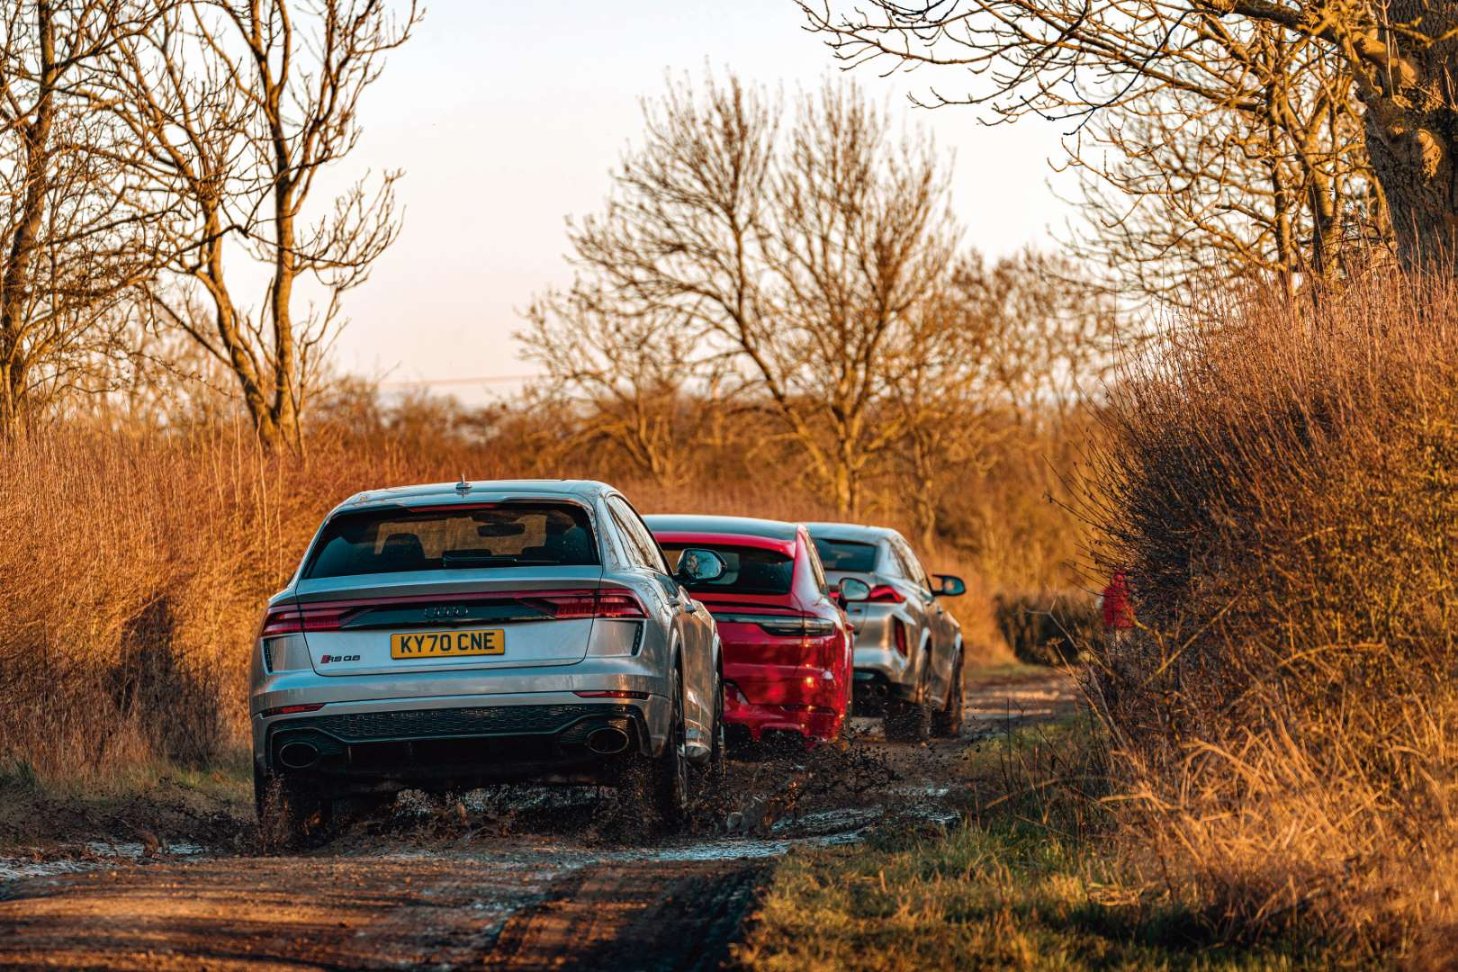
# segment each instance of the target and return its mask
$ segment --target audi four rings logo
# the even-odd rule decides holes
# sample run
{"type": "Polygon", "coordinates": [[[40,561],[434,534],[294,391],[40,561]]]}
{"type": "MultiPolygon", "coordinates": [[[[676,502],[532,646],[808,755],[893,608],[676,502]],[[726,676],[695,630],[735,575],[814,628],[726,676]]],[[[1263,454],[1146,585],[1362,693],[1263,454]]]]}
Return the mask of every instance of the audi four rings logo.
{"type": "Polygon", "coordinates": [[[321,657],[321,664],[327,664],[333,662],[354,662],[360,660],[360,655],[356,654],[348,655],[332,655],[326,654],[321,657]]]}
{"type": "Polygon", "coordinates": [[[428,607],[424,609],[424,618],[431,620],[459,617],[467,616],[468,610],[465,606],[444,606],[442,607],[428,607]]]}

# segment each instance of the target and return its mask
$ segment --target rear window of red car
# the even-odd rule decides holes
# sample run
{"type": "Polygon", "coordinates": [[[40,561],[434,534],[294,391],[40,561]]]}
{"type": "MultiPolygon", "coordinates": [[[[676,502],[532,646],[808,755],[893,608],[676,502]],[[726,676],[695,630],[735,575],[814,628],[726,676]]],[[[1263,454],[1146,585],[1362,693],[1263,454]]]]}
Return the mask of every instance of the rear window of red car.
{"type": "Polygon", "coordinates": [[[725,560],[726,569],[723,575],[713,581],[688,583],[687,588],[694,592],[781,595],[790,593],[793,577],[793,561],[791,557],[776,551],[744,546],[693,544],[664,544],[663,549],[673,570],[677,568],[678,559],[683,550],[689,547],[712,550],[725,560]]]}
{"type": "Polygon", "coordinates": [[[337,515],[327,524],[303,575],[308,579],[380,573],[537,566],[595,565],[600,561],[586,510],[571,504],[514,503],[483,507],[466,507],[430,510],[384,509],[337,515]]]}

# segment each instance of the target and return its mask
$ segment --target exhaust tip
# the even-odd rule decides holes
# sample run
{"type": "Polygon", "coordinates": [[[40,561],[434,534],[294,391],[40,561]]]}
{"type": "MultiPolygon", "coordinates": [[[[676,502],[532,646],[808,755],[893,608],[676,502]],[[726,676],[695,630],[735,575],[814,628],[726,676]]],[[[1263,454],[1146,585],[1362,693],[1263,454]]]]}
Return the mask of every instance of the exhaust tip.
{"type": "Polygon", "coordinates": [[[596,729],[588,735],[586,742],[588,749],[595,754],[602,755],[612,755],[620,753],[627,749],[630,741],[627,733],[617,726],[605,726],[596,729]]]}
{"type": "Polygon", "coordinates": [[[300,770],[309,768],[317,762],[319,755],[318,751],[314,745],[301,742],[290,742],[280,748],[278,757],[283,766],[289,769],[300,770]]]}

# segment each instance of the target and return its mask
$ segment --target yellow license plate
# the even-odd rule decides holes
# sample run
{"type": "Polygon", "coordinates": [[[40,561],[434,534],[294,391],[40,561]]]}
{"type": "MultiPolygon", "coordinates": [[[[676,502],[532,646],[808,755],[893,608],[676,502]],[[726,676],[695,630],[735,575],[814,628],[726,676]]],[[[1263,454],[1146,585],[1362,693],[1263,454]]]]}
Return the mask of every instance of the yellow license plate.
{"type": "Polygon", "coordinates": [[[435,631],[391,634],[391,659],[410,659],[467,656],[502,655],[505,650],[505,633],[503,629],[435,631]]]}

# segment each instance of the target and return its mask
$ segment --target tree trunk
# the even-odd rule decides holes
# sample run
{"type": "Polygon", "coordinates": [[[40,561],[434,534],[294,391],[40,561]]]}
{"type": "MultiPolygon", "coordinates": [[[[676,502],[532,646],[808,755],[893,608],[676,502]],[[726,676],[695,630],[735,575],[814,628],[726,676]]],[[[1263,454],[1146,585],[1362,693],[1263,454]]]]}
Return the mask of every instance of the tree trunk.
{"type": "Polygon", "coordinates": [[[22,396],[19,391],[23,388],[23,374],[18,365],[0,361],[0,442],[16,440],[24,431],[24,420],[22,396]]]}
{"type": "Polygon", "coordinates": [[[274,330],[274,399],[271,418],[279,436],[287,445],[297,451],[302,447],[295,396],[298,382],[296,345],[291,312],[292,291],[297,273],[295,249],[294,204],[290,188],[282,182],[275,195],[277,235],[274,262],[271,313],[274,330]]]}
{"type": "Polygon", "coordinates": [[[36,248],[46,209],[47,194],[50,190],[50,139],[55,110],[55,93],[58,75],[51,5],[43,1],[36,6],[36,27],[40,51],[39,96],[32,115],[21,130],[25,147],[24,168],[26,186],[17,224],[11,237],[4,272],[0,279],[0,366],[4,387],[0,391],[0,436],[11,437],[21,431],[23,403],[28,302],[35,284],[32,275],[36,248]]]}
{"type": "MultiPolygon", "coordinates": [[[[1408,46],[1391,36],[1384,38],[1400,55],[1379,76],[1377,85],[1366,85],[1360,93],[1366,108],[1367,143],[1373,169],[1385,195],[1401,260],[1410,268],[1452,263],[1458,254],[1458,196],[1458,93],[1449,76],[1458,53],[1458,40],[1450,39],[1426,47],[1408,46]]],[[[1419,20],[1424,35],[1441,36],[1458,25],[1458,3],[1453,0],[1390,0],[1385,4],[1390,21],[1401,23],[1419,20]]]]}

